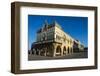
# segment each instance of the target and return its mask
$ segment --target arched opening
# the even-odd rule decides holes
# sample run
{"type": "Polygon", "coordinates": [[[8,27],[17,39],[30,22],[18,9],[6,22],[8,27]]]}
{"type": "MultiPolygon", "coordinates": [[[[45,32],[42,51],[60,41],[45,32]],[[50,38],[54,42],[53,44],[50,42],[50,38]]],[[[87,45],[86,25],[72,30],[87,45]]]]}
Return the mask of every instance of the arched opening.
{"type": "Polygon", "coordinates": [[[36,51],[36,55],[39,55],[39,53],[37,49],[36,51]]]}
{"type": "Polygon", "coordinates": [[[71,53],[73,53],[73,49],[71,47],[71,53]]]}
{"type": "Polygon", "coordinates": [[[56,54],[57,56],[61,56],[61,47],[59,46],[57,46],[56,50],[56,54]]]}
{"type": "Polygon", "coordinates": [[[67,52],[69,55],[69,46],[67,52]]]}
{"type": "Polygon", "coordinates": [[[34,54],[34,51],[32,51],[32,54],[34,54]]]}
{"type": "Polygon", "coordinates": [[[28,54],[31,54],[31,51],[28,51],[28,54]]]}
{"type": "Polygon", "coordinates": [[[43,47],[41,50],[40,55],[42,56],[46,56],[46,48],[43,47]]]}
{"type": "Polygon", "coordinates": [[[63,54],[66,55],[66,47],[64,46],[63,50],[63,54]]]}

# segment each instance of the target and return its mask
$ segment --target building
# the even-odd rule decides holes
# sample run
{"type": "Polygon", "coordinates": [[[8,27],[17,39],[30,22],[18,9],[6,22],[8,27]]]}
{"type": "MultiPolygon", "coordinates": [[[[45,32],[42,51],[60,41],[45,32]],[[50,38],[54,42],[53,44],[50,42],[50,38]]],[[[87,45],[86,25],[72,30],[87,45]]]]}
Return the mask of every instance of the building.
{"type": "Polygon", "coordinates": [[[74,52],[78,52],[83,50],[84,49],[84,45],[83,44],[82,45],[80,41],[76,40],[69,35],[65,32],[63,30],[61,26],[55,21],[53,22],[54,23],[48,24],[46,20],[45,22],[42,28],[41,28],[37,31],[37,35],[36,42],[33,42],[32,47],[31,45],[31,50],[32,54],[36,55],[47,56],[55,57],[56,56],[64,56],[69,54],[73,54],[74,52]]]}

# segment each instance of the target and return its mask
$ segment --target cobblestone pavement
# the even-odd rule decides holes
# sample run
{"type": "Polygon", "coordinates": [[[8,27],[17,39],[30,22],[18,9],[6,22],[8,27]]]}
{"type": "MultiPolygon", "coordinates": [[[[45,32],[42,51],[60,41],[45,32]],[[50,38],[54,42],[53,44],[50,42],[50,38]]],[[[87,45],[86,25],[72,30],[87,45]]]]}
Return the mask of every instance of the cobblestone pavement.
{"type": "Polygon", "coordinates": [[[88,58],[88,53],[86,52],[81,52],[79,53],[74,53],[70,55],[63,56],[51,57],[43,56],[33,55],[29,54],[28,56],[28,60],[47,60],[60,59],[75,59],[84,58],[88,58]]]}

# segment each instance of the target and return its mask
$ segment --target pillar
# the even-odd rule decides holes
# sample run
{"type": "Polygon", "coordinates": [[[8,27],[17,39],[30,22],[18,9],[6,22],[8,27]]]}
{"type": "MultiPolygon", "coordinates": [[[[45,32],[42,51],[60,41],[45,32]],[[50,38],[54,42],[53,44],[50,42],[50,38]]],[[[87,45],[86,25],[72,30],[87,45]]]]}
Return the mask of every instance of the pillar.
{"type": "Polygon", "coordinates": [[[57,45],[53,44],[53,48],[52,49],[53,53],[53,57],[57,56],[56,55],[56,46],[57,45]]]}
{"type": "Polygon", "coordinates": [[[73,46],[72,48],[72,55],[73,53],[73,46]]]}
{"type": "Polygon", "coordinates": [[[63,47],[61,47],[61,56],[63,56],[63,47]]]}
{"type": "Polygon", "coordinates": [[[44,56],[46,56],[46,52],[45,50],[44,56]]]}
{"type": "Polygon", "coordinates": [[[40,57],[40,50],[38,50],[38,54],[40,57]]]}

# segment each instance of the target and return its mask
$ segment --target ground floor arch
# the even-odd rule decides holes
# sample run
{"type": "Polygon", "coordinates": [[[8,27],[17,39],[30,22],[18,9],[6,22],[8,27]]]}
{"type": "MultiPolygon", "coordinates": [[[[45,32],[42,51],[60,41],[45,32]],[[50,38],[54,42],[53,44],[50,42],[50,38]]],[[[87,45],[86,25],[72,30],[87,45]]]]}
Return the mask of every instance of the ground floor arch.
{"type": "Polygon", "coordinates": [[[54,56],[64,56],[70,54],[74,53],[73,52],[73,48],[69,46],[61,44],[62,43],[45,43],[47,44],[43,43],[45,44],[37,44],[33,46],[36,47],[31,50],[35,49],[34,50],[34,54],[33,52],[32,54],[44,56],[51,56],[49,57],[54,56]]]}
{"type": "Polygon", "coordinates": [[[61,47],[62,46],[57,46],[56,51],[56,56],[60,56],[62,52],[61,47]]]}
{"type": "Polygon", "coordinates": [[[70,48],[68,46],[67,53],[68,55],[70,52],[70,48]]]}

